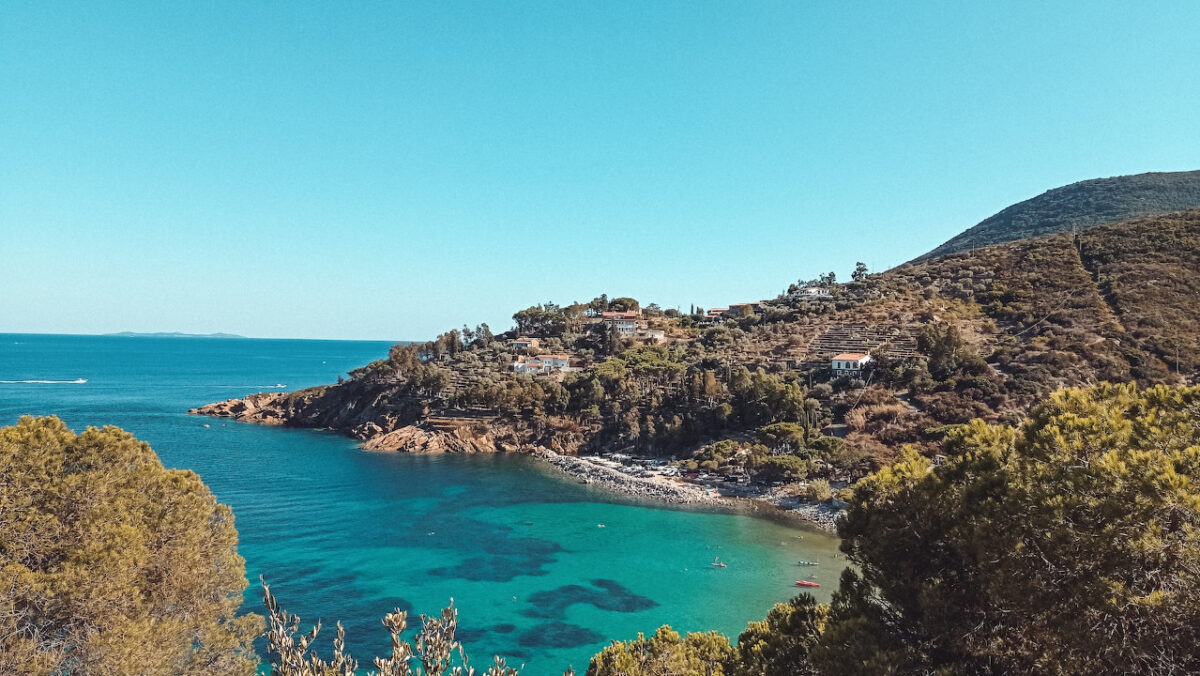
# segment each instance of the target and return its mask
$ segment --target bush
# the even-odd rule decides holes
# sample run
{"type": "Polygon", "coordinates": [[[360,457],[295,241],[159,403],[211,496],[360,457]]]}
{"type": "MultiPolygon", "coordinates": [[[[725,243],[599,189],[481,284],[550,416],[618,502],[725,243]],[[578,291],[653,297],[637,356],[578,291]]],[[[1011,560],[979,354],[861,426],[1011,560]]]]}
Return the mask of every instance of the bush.
{"type": "Polygon", "coordinates": [[[801,492],[801,496],[809,502],[816,503],[824,502],[830,500],[833,496],[833,492],[828,481],[821,479],[810,480],[801,492]]]}
{"type": "Polygon", "coordinates": [[[759,465],[757,477],[761,480],[772,481],[793,481],[805,478],[811,470],[810,462],[795,456],[785,455],[768,457],[759,465]]]}
{"type": "Polygon", "coordinates": [[[650,639],[641,634],[634,641],[614,642],[592,658],[585,676],[726,676],[725,666],[734,653],[727,638],[715,632],[689,634],[684,638],[665,624],[650,639]]]}

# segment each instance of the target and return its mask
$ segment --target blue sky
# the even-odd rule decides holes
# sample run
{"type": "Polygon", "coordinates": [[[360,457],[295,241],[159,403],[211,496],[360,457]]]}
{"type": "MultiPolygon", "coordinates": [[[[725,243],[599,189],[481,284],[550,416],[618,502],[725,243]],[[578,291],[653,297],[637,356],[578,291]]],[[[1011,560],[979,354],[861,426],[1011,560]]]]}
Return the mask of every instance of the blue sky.
{"type": "Polygon", "coordinates": [[[467,322],[507,329],[512,311],[537,302],[586,300],[604,291],[671,306],[715,306],[773,296],[793,281],[833,269],[844,277],[859,259],[880,270],[916,256],[1009,204],[1076,180],[1146,171],[1200,169],[1200,2],[957,3],[387,2],[24,3],[7,0],[0,13],[0,331],[94,333],[124,330],[226,331],[265,337],[420,339],[467,322]]]}

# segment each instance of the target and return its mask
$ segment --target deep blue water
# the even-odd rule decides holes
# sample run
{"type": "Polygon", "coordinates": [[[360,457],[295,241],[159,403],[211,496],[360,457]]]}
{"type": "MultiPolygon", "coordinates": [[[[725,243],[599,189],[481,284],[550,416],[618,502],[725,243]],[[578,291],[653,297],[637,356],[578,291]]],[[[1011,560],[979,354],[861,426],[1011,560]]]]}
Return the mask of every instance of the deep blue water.
{"type": "MultiPolygon", "coordinates": [[[[793,580],[812,574],[823,585],[816,595],[825,601],[841,569],[833,538],[763,518],[649,507],[582,485],[525,457],[420,456],[363,452],[350,440],[332,433],[259,426],[185,415],[188,408],[283,385],[289,390],[331,382],[350,369],[386,355],[387,342],[158,338],[0,334],[0,425],[12,424],[21,414],[58,415],[77,431],[89,425],[119,424],[151,444],[167,466],[195,470],[223,502],[233,507],[249,579],[264,575],[284,607],[309,621],[344,622],[351,653],[365,663],[388,648],[379,618],[395,607],[434,614],[453,597],[460,612],[461,635],[477,667],[502,654],[526,676],[558,675],[569,663],[582,673],[589,657],[612,639],[626,639],[668,623],[680,631],[719,630],[733,636],[794,593],[793,580]],[[797,568],[800,559],[821,561],[818,568],[797,568]],[[723,570],[708,565],[716,555],[730,565],[723,570]],[[84,384],[13,381],[70,381],[81,378],[84,384]]],[[[246,610],[262,613],[261,596],[254,585],[247,592],[246,610]]]]}

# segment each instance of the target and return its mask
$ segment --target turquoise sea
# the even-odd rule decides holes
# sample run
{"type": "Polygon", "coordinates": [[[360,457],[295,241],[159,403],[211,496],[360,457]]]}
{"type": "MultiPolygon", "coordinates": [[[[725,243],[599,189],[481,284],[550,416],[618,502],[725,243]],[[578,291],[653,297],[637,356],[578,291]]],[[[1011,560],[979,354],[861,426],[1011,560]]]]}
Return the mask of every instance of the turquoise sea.
{"type": "MultiPolygon", "coordinates": [[[[720,630],[732,637],[796,591],[793,581],[810,576],[823,586],[814,595],[826,601],[843,565],[832,537],[765,518],[672,509],[638,503],[583,485],[525,457],[418,456],[363,452],[350,440],[333,433],[251,425],[185,415],[189,407],[269,389],[291,389],[332,382],[345,371],[386,355],[388,342],[122,337],[0,334],[0,425],[13,424],[21,414],[58,415],[73,429],[115,423],[150,443],[167,466],[197,471],[222,502],[232,505],[250,580],[264,574],[282,604],[308,622],[323,619],[328,640],[335,619],[346,625],[350,652],[364,662],[388,649],[380,618],[395,607],[434,614],[452,598],[460,613],[461,636],[476,666],[484,667],[494,653],[505,656],[527,676],[555,676],[571,664],[582,674],[589,657],[613,639],[628,639],[668,623],[680,631],[720,630]],[[799,567],[797,560],[819,560],[817,568],[799,567]],[[729,567],[710,566],[715,555],[729,567]]],[[[262,613],[261,597],[255,584],[247,591],[245,609],[262,613]]]]}

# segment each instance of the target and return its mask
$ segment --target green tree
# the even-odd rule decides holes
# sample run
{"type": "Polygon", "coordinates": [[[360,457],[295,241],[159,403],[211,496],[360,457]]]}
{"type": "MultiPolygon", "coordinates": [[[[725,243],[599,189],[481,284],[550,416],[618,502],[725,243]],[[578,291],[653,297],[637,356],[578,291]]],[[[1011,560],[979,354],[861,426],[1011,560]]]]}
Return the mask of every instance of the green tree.
{"type": "Polygon", "coordinates": [[[809,676],[817,673],[810,664],[809,655],[819,641],[829,606],[817,603],[809,594],[802,594],[787,602],[775,605],[763,621],[751,622],[740,636],[728,672],[732,676],[809,676]]]}
{"type": "Polygon", "coordinates": [[[811,469],[810,462],[798,457],[787,455],[769,457],[762,461],[757,468],[757,478],[768,481],[789,481],[802,479],[806,477],[811,469]]]}
{"type": "Polygon", "coordinates": [[[791,422],[782,422],[768,425],[759,429],[758,433],[761,439],[772,449],[787,448],[794,452],[804,448],[806,443],[804,426],[791,422]]]}
{"type": "Polygon", "coordinates": [[[957,327],[949,323],[940,322],[923,325],[918,334],[918,349],[928,356],[928,370],[933,377],[939,380],[944,380],[961,371],[973,375],[987,372],[986,364],[962,337],[957,327]]]}
{"type": "Polygon", "coordinates": [[[856,262],[854,271],[851,274],[851,279],[856,282],[860,282],[865,280],[869,274],[867,266],[862,262],[856,262]]]}
{"type": "Polygon", "coordinates": [[[638,312],[640,308],[639,302],[635,299],[630,297],[619,297],[611,300],[608,305],[608,309],[612,311],[627,312],[638,312]]]}
{"type": "Polygon", "coordinates": [[[732,334],[729,329],[723,326],[717,326],[706,329],[701,338],[701,343],[710,348],[719,350],[731,348],[734,343],[734,339],[732,334]]]}
{"type": "Polygon", "coordinates": [[[1200,387],[1139,390],[1135,385],[1101,385],[1093,388],[1061,390],[1036,410],[1020,429],[973,422],[952,432],[943,446],[949,460],[939,468],[908,450],[897,464],[859,482],[839,528],[845,550],[860,572],[847,571],[833,601],[827,631],[813,659],[829,673],[925,673],[1084,674],[1115,673],[1176,674],[1200,672],[1200,387]]]}
{"type": "Polygon", "coordinates": [[[733,651],[727,638],[716,632],[688,634],[684,639],[669,627],[664,625],[650,639],[641,634],[634,641],[614,642],[593,657],[586,672],[586,676],[724,676],[730,672],[725,671],[725,666],[732,656],[733,651]]]}
{"type": "Polygon", "coordinates": [[[23,417],[16,425],[0,429],[0,674],[254,674],[256,662],[251,643],[262,625],[261,617],[236,615],[246,584],[243,559],[236,553],[237,537],[230,508],[218,503],[197,475],[189,471],[165,469],[149,446],[116,427],[90,428],[76,436],[60,419],[23,417]]]}

